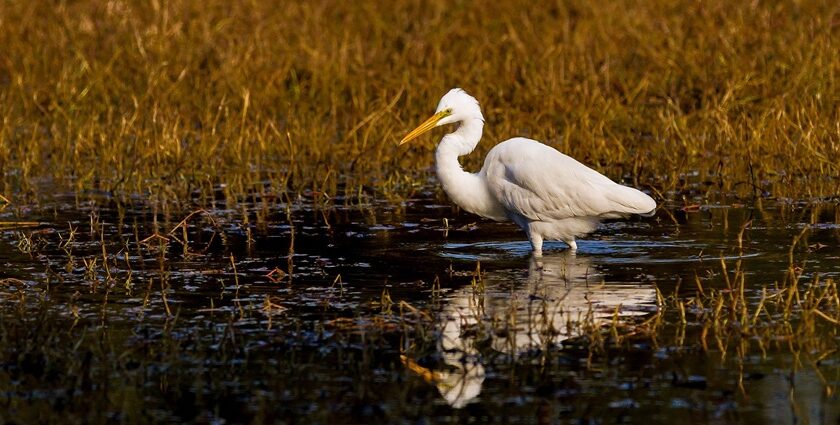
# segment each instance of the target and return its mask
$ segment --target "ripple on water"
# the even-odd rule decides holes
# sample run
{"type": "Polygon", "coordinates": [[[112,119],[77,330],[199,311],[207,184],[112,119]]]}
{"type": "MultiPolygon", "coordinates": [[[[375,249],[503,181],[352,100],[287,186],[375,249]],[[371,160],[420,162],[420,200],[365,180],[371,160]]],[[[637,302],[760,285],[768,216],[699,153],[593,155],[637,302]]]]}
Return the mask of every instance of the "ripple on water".
{"type": "MultiPolygon", "coordinates": [[[[579,240],[576,255],[587,255],[599,257],[598,262],[615,264],[694,263],[712,260],[734,260],[740,258],[752,258],[760,256],[762,252],[751,252],[738,255],[711,255],[711,253],[727,249],[726,245],[714,244],[691,240],[682,240],[678,243],[665,243],[657,241],[635,240],[579,240]],[[697,255],[705,250],[709,255],[697,255]]],[[[531,256],[531,244],[526,241],[485,241],[474,243],[444,243],[438,253],[442,257],[466,261],[486,261],[531,256]]],[[[568,246],[561,242],[546,242],[544,253],[561,252],[568,250],[568,246]]]]}

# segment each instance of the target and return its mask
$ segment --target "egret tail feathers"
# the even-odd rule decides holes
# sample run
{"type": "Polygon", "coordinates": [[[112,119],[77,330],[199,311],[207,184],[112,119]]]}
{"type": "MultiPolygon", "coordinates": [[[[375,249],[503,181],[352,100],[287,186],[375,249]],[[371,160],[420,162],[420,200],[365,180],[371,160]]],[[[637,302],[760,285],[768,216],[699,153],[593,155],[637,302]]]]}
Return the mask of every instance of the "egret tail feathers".
{"type": "Polygon", "coordinates": [[[654,215],[657,206],[655,201],[648,195],[634,188],[617,184],[606,192],[606,196],[610,203],[612,210],[601,216],[608,219],[614,216],[621,216],[631,214],[635,214],[643,216],[650,216],[654,215]]]}

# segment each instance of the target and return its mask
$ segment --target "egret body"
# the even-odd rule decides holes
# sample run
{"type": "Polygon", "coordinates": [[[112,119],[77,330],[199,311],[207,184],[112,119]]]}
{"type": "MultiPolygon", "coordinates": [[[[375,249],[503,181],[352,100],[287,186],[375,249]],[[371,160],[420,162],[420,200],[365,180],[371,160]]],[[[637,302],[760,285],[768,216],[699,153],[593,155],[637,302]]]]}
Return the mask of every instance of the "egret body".
{"type": "Polygon", "coordinates": [[[656,203],[652,198],[636,189],[618,184],[594,170],[549,146],[528,138],[513,138],[498,144],[490,150],[479,173],[469,173],[462,169],[458,157],[472,153],[482,136],[484,120],[477,100],[461,89],[451,89],[440,101],[435,114],[403,138],[399,145],[404,144],[435,127],[455,123],[459,124],[455,131],[443,137],[436,150],[436,172],[443,189],[455,204],[472,213],[498,221],[512,220],[524,230],[532,246],[534,255],[541,256],[543,241],[547,239],[564,241],[574,251],[577,247],[574,239],[593,231],[601,219],[625,217],[632,214],[649,215],[655,211],[656,203]]]}

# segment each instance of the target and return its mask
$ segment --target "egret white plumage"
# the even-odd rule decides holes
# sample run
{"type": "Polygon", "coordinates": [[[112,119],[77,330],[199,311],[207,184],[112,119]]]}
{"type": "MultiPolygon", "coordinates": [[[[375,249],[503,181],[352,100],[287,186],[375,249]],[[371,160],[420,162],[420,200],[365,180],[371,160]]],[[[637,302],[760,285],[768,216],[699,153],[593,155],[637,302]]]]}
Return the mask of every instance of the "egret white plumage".
{"type": "Polygon", "coordinates": [[[498,221],[512,220],[524,230],[532,246],[534,255],[541,256],[543,241],[547,239],[564,241],[574,251],[577,247],[575,239],[593,231],[602,219],[626,217],[633,214],[650,215],[656,210],[656,203],[651,197],[636,189],[618,184],[601,174],[551,147],[534,140],[518,137],[501,142],[490,150],[479,173],[469,173],[462,169],[457,157],[472,153],[481,138],[484,122],[478,100],[456,87],[442,97],[434,114],[400,141],[400,146],[437,126],[458,123],[458,129],[442,138],[436,150],[436,172],[443,189],[455,204],[472,213],[498,221]]]}

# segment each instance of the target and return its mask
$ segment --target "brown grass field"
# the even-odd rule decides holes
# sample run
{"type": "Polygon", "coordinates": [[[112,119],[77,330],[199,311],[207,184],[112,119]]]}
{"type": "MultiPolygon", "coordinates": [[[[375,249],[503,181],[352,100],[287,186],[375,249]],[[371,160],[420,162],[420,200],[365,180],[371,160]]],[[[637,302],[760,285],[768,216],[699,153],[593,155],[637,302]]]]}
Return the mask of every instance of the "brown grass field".
{"type": "Polygon", "coordinates": [[[541,140],[613,177],[676,199],[685,183],[706,183],[706,194],[758,195],[804,199],[840,193],[840,6],[836,1],[762,2],[633,0],[532,2],[390,1],[231,2],[225,1],[10,1],[0,2],[0,194],[11,199],[35,195],[45,187],[69,191],[104,190],[119,196],[138,194],[160,200],[175,200],[225,184],[230,194],[311,190],[332,196],[358,193],[402,195],[426,183],[440,131],[407,149],[395,145],[399,138],[433,111],[440,96],[452,87],[460,86],[481,100],[487,121],[484,144],[464,162],[469,169],[479,168],[485,151],[500,141],[520,134],[541,140]]]}

